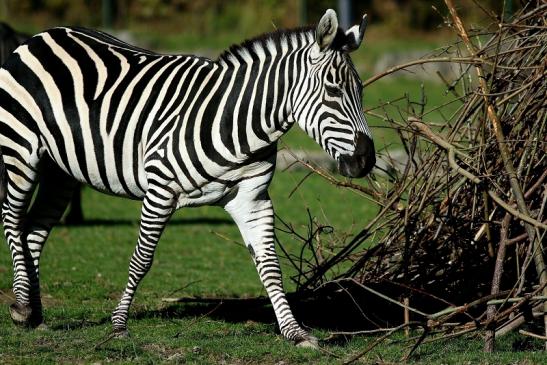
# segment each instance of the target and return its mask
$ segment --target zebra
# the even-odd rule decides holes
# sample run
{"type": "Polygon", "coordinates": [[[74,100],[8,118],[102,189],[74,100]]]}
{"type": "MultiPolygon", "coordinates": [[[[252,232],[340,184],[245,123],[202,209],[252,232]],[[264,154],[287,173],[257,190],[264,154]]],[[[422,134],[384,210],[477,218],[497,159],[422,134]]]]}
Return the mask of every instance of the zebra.
{"type": "Polygon", "coordinates": [[[114,336],[127,337],[128,311],[139,283],[151,267],[156,246],[171,215],[179,208],[207,205],[221,206],[229,213],[239,229],[272,304],[282,336],[300,346],[317,348],[317,339],[300,326],[292,313],[284,292],[280,267],[274,245],[274,209],[267,190],[274,173],[278,139],[296,123],[336,160],[341,175],[356,178],[368,175],[375,163],[374,143],[361,106],[362,83],[349,55],[361,45],[368,18],[344,32],[339,26],[336,13],[329,8],[316,26],[275,31],[230,47],[215,60],[191,55],[162,55],[127,44],[103,32],[73,27],[58,27],[38,34],[16,49],[0,70],[0,197],[5,235],[12,257],[14,270],[13,289],[16,300],[9,308],[13,323],[34,328],[43,324],[39,280],[39,262],[41,253],[50,231],[60,218],[78,182],[85,183],[100,191],[142,201],[138,240],[129,264],[129,279],[120,300],[111,317],[114,336]],[[37,182],[38,190],[31,206],[31,199],[37,182]]]}

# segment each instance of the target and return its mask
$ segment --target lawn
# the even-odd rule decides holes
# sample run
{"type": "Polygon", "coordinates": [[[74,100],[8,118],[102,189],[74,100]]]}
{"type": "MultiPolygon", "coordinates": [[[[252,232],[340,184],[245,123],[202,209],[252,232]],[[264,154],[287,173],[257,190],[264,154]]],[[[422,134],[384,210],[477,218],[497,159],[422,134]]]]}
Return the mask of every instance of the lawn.
{"type": "MultiPolygon", "coordinates": [[[[109,317],[126,282],[127,263],[134,246],[139,210],[138,202],[111,197],[86,189],[82,198],[88,224],[77,227],[58,227],[53,232],[42,259],[42,293],[49,330],[32,332],[12,326],[6,306],[11,302],[11,265],[6,245],[0,246],[0,355],[3,363],[90,363],[94,362],[145,363],[167,362],[194,363],[304,363],[331,364],[358,352],[374,341],[376,337],[359,337],[327,342],[321,352],[299,349],[282,339],[277,331],[272,310],[250,302],[226,307],[210,304],[171,304],[160,301],[164,297],[194,296],[229,298],[255,297],[264,293],[247,251],[241,246],[218,235],[240,241],[236,228],[221,209],[211,207],[182,210],[176,214],[161,240],[153,267],[139,289],[129,320],[131,339],[113,340],[95,348],[110,332],[109,317]]],[[[369,219],[377,208],[365,203],[354,203],[356,194],[337,189],[316,178],[309,178],[289,200],[286,196],[303,176],[303,172],[277,173],[271,188],[271,194],[280,216],[297,227],[307,224],[307,207],[323,222],[331,224],[339,231],[353,231],[369,219]]],[[[515,338],[508,338],[501,343],[500,351],[492,356],[480,353],[481,339],[470,339],[430,345],[420,348],[416,361],[424,363],[459,363],[466,361],[485,363],[512,363],[526,359],[528,365],[546,360],[542,352],[511,352],[515,338]],[[442,354],[450,350],[448,359],[442,354]]],[[[369,360],[396,361],[407,350],[400,343],[383,345],[367,356],[369,360]]],[[[320,338],[328,337],[328,328],[315,328],[311,331],[320,338]]],[[[284,236],[282,240],[290,250],[298,249],[297,243],[284,236]]],[[[291,289],[288,266],[284,264],[286,285],[291,289]]],[[[404,339],[398,333],[393,339],[404,339]]]]}

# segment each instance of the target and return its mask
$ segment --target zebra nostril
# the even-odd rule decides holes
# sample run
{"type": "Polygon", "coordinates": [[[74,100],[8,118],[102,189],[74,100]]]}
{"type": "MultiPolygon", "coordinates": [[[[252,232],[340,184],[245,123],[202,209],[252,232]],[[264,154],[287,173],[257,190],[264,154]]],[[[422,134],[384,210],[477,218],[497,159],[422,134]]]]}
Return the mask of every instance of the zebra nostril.
{"type": "Polygon", "coordinates": [[[341,174],[348,177],[363,177],[369,173],[375,165],[376,161],[374,144],[371,138],[365,134],[360,132],[356,134],[355,145],[355,149],[353,155],[340,155],[338,159],[338,166],[341,174]]]}

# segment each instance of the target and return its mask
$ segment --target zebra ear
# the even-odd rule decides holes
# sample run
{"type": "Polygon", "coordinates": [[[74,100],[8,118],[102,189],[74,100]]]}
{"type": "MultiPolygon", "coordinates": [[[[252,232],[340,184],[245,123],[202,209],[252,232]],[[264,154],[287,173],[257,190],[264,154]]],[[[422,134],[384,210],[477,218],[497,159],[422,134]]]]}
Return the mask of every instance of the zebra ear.
{"type": "Polygon", "coordinates": [[[322,17],[319,22],[316,29],[315,35],[316,41],[322,51],[331,45],[336,35],[338,28],[338,22],[336,13],[333,9],[328,9],[322,17]]]}
{"type": "Polygon", "coordinates": [[[364,14],[361,21],[359,25],[355,25],[346,31],[346,44],[342,47],[342,51],[351,52],[358,49],[363,39],[365,30],[367,26],[367,14],[364,14]]]}

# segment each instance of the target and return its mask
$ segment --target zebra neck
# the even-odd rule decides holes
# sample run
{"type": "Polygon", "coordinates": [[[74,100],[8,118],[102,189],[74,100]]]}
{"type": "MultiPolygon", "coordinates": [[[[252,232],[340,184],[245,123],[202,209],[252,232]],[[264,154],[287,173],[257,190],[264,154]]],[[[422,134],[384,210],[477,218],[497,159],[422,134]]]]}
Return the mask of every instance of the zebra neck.
{"type": "Polygon", "coordinates": [[[307,61],[313,41],[313,35],[307,31],[287,35],[274,41],[270,39],[255,41],[231,50],[229,54],[223,54],[216,64],[224,82],[225,86],[220,88],[226,92],[226,101],[220,104],[225,110],[225,123],[230,124],[231,136],[234,144],[234,148],[244,155],[249,155],[277,142],[279,138],[291,128],[295,121],[292,110],[295,95],[299,94],[307,73],[307,61]]]}

